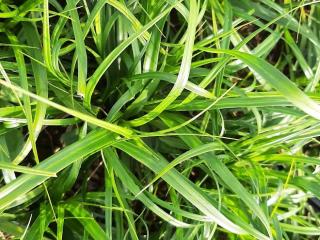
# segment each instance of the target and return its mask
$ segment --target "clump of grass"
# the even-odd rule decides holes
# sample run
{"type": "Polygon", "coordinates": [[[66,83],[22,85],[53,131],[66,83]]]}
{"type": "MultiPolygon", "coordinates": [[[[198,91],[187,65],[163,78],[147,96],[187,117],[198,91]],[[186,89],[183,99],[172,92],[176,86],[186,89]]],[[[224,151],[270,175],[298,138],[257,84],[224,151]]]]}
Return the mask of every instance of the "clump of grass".
{"type": "Polygon", "coordinates": [[[319,200],[319,127],[320,111],[319,100],[320,58],[319,25],[320,7],[318,1],[227,0],[219,1],[212,0],[160,1],[149,0],[135,1],[101,0],[88,1],[24,0],[1,2],[0,101],[0,170],[0,233],[9,238],[34,239],[315,239],[320,235],[319,200]]]}

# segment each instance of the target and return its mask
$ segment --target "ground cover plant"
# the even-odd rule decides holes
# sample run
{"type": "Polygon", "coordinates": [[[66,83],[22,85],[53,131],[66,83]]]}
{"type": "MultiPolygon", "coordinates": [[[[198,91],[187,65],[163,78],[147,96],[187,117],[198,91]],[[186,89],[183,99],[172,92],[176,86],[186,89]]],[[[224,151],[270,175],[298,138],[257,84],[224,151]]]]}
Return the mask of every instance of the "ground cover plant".
{"type": "Polygon", "coordinates": [[[4,239],[260,239],[320,239],[320,191],[319,174],[320,98],[319,91],[320,69],[320,1],[267,0],[57,0],[0,0],[0,170],[0,237],[4,239]]]}

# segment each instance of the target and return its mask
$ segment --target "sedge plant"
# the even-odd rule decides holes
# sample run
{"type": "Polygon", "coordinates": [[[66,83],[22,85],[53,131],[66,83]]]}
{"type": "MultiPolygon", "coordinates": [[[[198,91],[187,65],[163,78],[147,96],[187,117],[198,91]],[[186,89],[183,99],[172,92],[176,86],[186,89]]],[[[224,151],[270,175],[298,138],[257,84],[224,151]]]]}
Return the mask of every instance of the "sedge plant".
{"type": "Polygon", "coordinates": [[[320,3],[316,0],[301,1],[251,0],[70,0],[35,0],[15,1],[0,1],[0,171],[0,236],[5,239],[210,239],[259,239],[263,240],[318,239],[320,235],[320,157],[320,98],[319,91],[320,69],[320,3]]]}

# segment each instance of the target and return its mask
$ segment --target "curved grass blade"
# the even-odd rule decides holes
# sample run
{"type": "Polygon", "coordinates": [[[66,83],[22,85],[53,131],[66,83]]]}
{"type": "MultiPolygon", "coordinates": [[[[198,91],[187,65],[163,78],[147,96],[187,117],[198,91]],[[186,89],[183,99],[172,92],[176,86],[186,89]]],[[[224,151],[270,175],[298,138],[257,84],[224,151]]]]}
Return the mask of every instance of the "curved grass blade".
{"type": "MultiPolygon", "coordinates": [[[[100,130],[92,132],[82,139],[73,144],[68,146],[62,150],[43,161],[38,164],[34,169],[47,171],[57,173],[78,160],[90,155],[112,144],[115,140],[115,135],[109,133],[104,130],[100,130]]],[[[16,199],[26,194],[33,189],[48,179],[49,177],[42,176],[22,175],[12,182],[0,188],[0,211],[3,212],[12,203],[16,201],[16,199]]]]}
{"type": "Polygon", "coordinates": [[[145,115],[137,119],[131,120],[130,123],[133,126],[140,126],[152,120],[158,116],[162,112],[181,94],[185,87],[187,83],[191,66],[193,49],[197,23],[196,21],[198,14],[198,8],[197,4],[195,0],[190,0],[190,6],[191,12],[189,15],[188,24],[188,28],[186,34],[186,41],[183,55],[180,70],[176,81],[173,87],[167,96],[163,99],[159,105],[145,115]]]}
{"type": "MultiPolygon", "coordinates": [[[[253,197],[244,187],[220,159],[217,159],[214,153],[208,151],[199,157],[215,172],[231,190],[235,192],[244,203],[251,209],[254,214],[256,214],[268,232],[269,236],[272,237],[271,228],[267,216],[256,202],[256,201],[253,197]]],[[[192,148],[201,148],[203,142],[196,136],[189,135],[191,136],[179,136],[183,141],[192,148]]],[[[161,117],[165,124],[169,126],[170,128],[184,121],[179,116],[166,114],[167,115],[161,117]]],[[[179,132],[188,132],[193,133],[185,128],[181,128],[175,131],[179,132]]],[[[221,147],[225,147],[221,142],[220,141],[221,147]]]]}
{"type": "MultiPolygon", "coordinates": [[[[237,220],[236,219],[237,225],[224,216],[221,212],[216,209],[200,189],[199,189],[187,179],[185,178],[174,169],[171,169],[163,178],[167,183],[182,195],[190,202],[202,212],[210,219],[214,222],[225,228],[229,231],[239,234],[251,234],[258,237],[260,239],[269,239],[265,235],[242,222],[237,220]]],[[[165,159],[150,149],[146,147],[142,142],[138,142],[138,146],[135,144],[128,142],[121,142],[113,144],[115,147],[122,150],[145,165],[156,173],[158,173],[167,166],[167,162],[165,159]]]]}
{"type": "Polygon", "coordinates": [[[76,117],[100,127],[104,128],[121,135],[129,137],[133,132],[129,129],[110,123],[101,120],[91,116],[83,113],[63,106],[53,102],[45,98],[39,96],[35,94],[29,92],[19,87],[10,84],[2,80],[0,80],[0,84],[23,94],[31,97],[46,104],[76,117]]]}
{"type": "MultiPolygon", "coordinates": [[[[103,150],[106,159],[109,161],[117,175],[121,180],[121,181],[124,185],[129,190],[135,195],[140,191],[139,187],[134,181],[120,161],[114,150],[115,149],[109,148],[103,150]]],[[[177,227],[190,227],[190,225],[186,223],[180,221],[174,218],[170,215],[165,212],[160,208],[144,194],[142,192],[141,196],[140,193],[137,197],[143,204],[160,217],[164,219],[164,220],[177,227]]]]}
{"type": "Polygon", "coordinates": [[[78,75],[78,83],[77,94],[83,98],[86,91],[87,71],[87,66],[88,68],[86,49],[84,41],[84,36],[83,32],[81,28],[80,21],[78,13],[76,9],[76,4],[77,0],[71,0],[73,1],[69,1],[72,9],[70,12],[71,19],[75,38],[76,50],[76,56],[78,64],[77,63],[78,75]]]}
{"type": "Polygon", "coordinates": [[[141,36],[149,29],[153,26],[170,12],[174,6],[170,6],[172,7],[169,7],[156,17],[138,31],[132,35],[116,47],[102,62],[92,75],[89,80],[87,86],[86,94],[85,96],[84,103],[86,107],[91,108],[91,97],[96,86],[100,80],[100,79],[105,72],[120,54],[130,45],[137,39],[141,36]]]}
{"type": "Polygon", "coordinates": [[[264,79],[273,87],[277,90],[294,105],[303,111],[316,119],[320,119],[320,106],[310,98],[282,73],[280,71],[264,60],[249,54],[237,51],[229,50],[218,50],[206,48],[202,48],[200,49],[207,52],[220,53],[225,53],[233,56],[239,59],[252,69],[264,79]]]}

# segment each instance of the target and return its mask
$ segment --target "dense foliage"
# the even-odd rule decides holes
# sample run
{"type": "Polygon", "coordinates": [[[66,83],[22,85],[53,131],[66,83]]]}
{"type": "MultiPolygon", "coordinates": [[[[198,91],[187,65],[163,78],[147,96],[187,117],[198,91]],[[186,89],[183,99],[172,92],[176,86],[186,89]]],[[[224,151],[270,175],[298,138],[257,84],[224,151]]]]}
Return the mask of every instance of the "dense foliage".
{"type": "Polygon", "coordinates": [[[320,78],[320,1],[230,0],[38,0],[0,1],[0,170],[0,234],[7,239],[225,239],[318,239],[320,232],[319,130],[320,108],[319,82],[320,78]]]}

